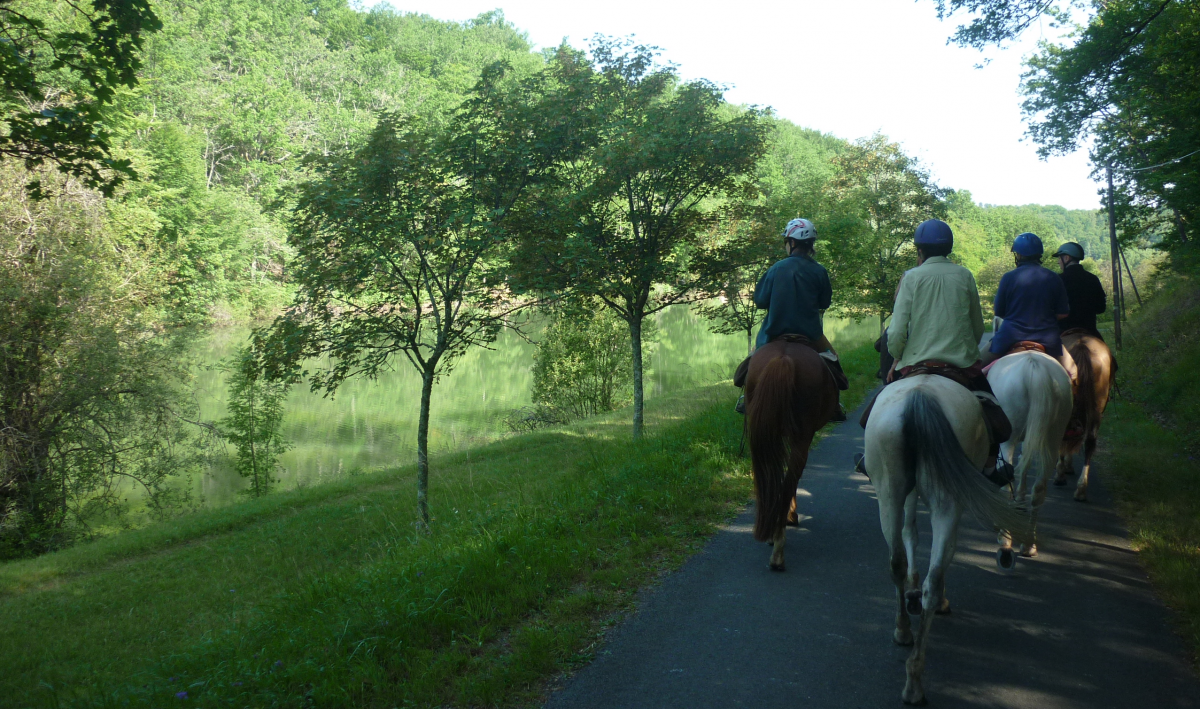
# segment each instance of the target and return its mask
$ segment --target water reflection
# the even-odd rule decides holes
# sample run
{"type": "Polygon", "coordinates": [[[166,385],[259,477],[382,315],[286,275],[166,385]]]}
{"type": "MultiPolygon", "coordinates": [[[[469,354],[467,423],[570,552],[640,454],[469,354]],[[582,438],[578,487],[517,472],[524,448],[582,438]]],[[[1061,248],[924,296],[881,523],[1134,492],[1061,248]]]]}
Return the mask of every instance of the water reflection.
{"type": "MultiPolygon", "coordinates": [[[[299,386],[291,393],[286,406],[284,434],[294,447],[281,457],[283,488],[318,483],[356,469],[366,470],[406,464],[414,461],[420,376],[403,360],[397,360],[394,370],[374,380],[352,380],[342,385],[335,397],[327,398],[299,386]]],[[[430,447],[433,452],[451,451],[490,441],[506,433],[503,419],[512,409],[529,404],[533,345],[506,331],[490,350],[476,349],[464,356],[451,374],[435,385],[431,404],[430,447]]],[[[729,378],[746,351],[745,336],[713,334],[686,306],[676,306],[657,315],[657,342],[650,347],[647,398],[729,378]]],[[[196,483],[206,505],[219,505],[233,500],[245,484],[228,466],[217,463],[196,483]]],[[[226,375],[210,367],[198,372],[196,394],[203,420],[215,420],[225,415],[226,375]]],[[[245,329],[215,330],[201,345],[199,356],[204,365],[213,365],[234,352],[246,339],[245,329]]],[[[869,320],[862,323],[829,318],[824,327],[837,348],[845,349],[875,338],[875,325],[869,320]]]]}

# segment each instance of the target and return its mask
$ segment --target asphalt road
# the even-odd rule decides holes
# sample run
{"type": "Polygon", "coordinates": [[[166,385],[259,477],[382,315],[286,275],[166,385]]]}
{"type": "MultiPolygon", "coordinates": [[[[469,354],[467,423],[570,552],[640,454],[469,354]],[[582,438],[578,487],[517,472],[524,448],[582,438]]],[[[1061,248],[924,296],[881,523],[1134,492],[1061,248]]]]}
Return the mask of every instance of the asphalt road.
{"type": "MultiPolygon", "coordinates": [[[[564,683],[545,705],[551,709],[666,707],[899,707],[908,650],[892,644],[894,594],[870,481],[851,470],[851,456],[863,446],[856,413],[815,449],[800,485],[801,528],[788,530],[786,574],[768,571],[769,547],[751,539],[752,511],[746,511],[716,535],[707,547],[641,599],[638,611],[611,634],[596,660],[564,683]]],[[[1200,682],[1187,665],[1184,643],[1171,631],[1169,613],[1154,594],[1105,491],[1103,469],[1094,465],[1089,504],[1072,501],[1069,487],[1052,489],[1040,522],[1040,557],[1020,560],[1015,573],[1006,576],[995,569],[995,537],[969,518],[961,524],[958,552],[946,579],[953,613],[934,620],[924,681],[930,707],[1111,708],[1200,707],[1200,682]]],[[[929,535],[927,518],[921,531],[926,554],[929,535]]]]}

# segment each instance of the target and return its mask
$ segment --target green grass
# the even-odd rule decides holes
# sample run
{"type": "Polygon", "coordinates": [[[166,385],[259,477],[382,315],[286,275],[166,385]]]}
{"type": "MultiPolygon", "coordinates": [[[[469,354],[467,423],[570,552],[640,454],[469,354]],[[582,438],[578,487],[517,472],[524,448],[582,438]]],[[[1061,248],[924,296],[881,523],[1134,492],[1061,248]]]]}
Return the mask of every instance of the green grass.
{"type": "MultiPolygon", "coordinates": [[[[731,409],[738,391],[726,383],[648,402],[646,439],[631,443],[627,411],[435,458],[430,482],[435,532],[429,539],[415,534],[414,471],[408,466],[201,512],[38,558],[0,565],[1,691],[6,706],[185,706],[225,706],[505,706],[537,703],[549,678],[586,662],[606,623],[631,604],[634,592],[684,560],[751,497],[747,461],[736,457],[742,421],[731,409]]],[[[869,347],[843,355],[855,387],[843,399],[850,408],[868,388],[875,364],[869,347]]]]}
{"type": "Polygon", "coordinates": [[[1163,599],[1177,612],[1179,630],[1189,645],[1195,662],[1200,663],[1200,419],[1200,288],[1193,279],[1177,273],[1125,325],[1123,349],[1117,353],[1120,395],[1108,408],[1100,436],[1100,469],[1110,485],[1130,531],[1131,538],[1163,599]]]}

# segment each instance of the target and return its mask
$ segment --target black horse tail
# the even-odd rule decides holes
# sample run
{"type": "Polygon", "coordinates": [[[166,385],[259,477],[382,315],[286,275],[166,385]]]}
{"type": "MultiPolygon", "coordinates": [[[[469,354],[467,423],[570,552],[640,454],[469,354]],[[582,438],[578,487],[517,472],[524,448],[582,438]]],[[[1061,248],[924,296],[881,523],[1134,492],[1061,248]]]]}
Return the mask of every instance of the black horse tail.
{"type": "Polygon", "coordinates": [[[1028,515],[1000,494],[980,472],[965,453],[939,402],[918,388],[910,392],[904,409],[902,430],[904,439],[906,468],[917,473],[918,485],[923,480],[928,480],[934,494],[944,494],[955,500],[983,524],[1008,531],[1018,541],[1032,541],[1032,528],[1028,515]]]}

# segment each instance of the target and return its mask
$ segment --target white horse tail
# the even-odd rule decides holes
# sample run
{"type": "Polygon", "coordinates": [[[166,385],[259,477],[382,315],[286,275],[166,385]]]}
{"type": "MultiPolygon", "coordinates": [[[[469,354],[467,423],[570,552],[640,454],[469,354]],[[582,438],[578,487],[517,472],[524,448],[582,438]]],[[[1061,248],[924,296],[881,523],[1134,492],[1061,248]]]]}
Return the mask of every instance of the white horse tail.
{"type": "Polygon", "coordinates": [[[1035,356],[1028,358],[1029,367],[1036,370],[1022,377],[1029,408],[1025,428],[1026,433],[1019,462],[1016,467],[1016,480],[1021,481],[1031,470],[1037,477],[1056,466],[1070,411],[1060,411],[1057,404],[1059,400],[1054,394],[1055,374],[1063,368],[1048,357],[1035,356]],[[1050,425],[1057,419],[1062,420],[1062,427],[1050,425]]]}
{"type": "Polygon", "coordinates": [[[936,399],[917,389],[909,393],[903,416],[906,468],[918,472],[918,480],[928,479],[935,490],[929,491],[953,499],[985,525],[1006,530],[1017,540],[1032,539],[1031,521],[1023,511],[999,493],[984,477],[964,451],[941,405],[936,399]]]}

